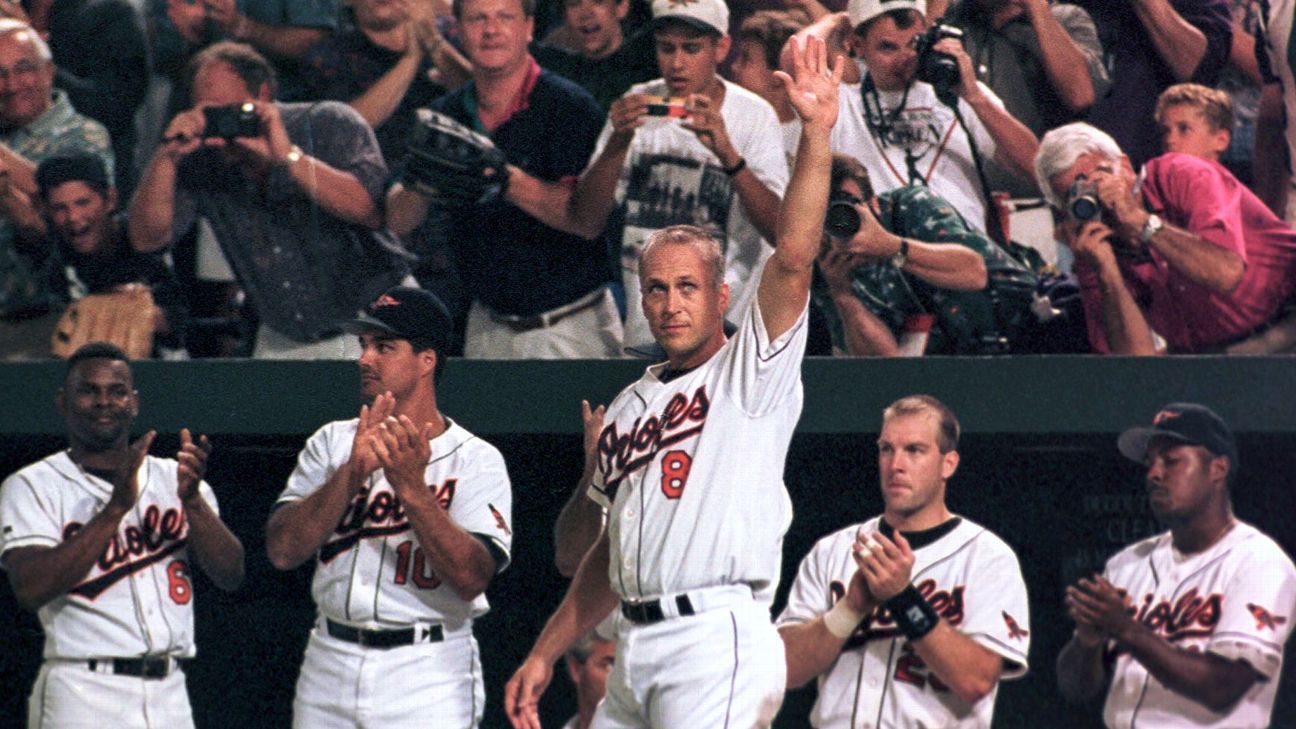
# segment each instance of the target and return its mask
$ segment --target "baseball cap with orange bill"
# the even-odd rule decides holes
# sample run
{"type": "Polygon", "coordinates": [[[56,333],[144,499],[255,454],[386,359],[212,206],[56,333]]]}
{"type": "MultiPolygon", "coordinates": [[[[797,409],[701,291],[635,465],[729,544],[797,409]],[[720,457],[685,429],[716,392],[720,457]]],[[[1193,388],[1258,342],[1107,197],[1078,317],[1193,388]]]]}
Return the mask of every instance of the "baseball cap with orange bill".
{"type": "Polygon", "coordinates": [[[1223,419],[1208,407],[1194,403],[1172,403],[1165,406],[1154,416],[1152,425],[1129,428],[1118,437],[1118,448],[1124,456],[1140,463],[1144,462],[1148,445],[1153,438],[1166,438],[1186,444],[1202,446],[1214,454],[1228,456],[1231,464],[1231,471],[1236,471],[1238,465],[1237,448],[1233,433],[1223,419]]]}
{"type": "Polygon", "coordinates": [[[724,36],[729,34],[729,9],[724,0],[653,0],[651,7],[653,19],[651,27],[658,28],[670,22],[679,22],[705,32],[724,36]]]}

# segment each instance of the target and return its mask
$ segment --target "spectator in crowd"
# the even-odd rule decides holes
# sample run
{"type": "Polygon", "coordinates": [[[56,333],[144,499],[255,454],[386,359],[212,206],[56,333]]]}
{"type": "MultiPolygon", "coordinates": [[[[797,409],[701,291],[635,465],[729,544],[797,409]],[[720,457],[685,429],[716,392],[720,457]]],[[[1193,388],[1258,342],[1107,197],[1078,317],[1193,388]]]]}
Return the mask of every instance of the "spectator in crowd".
{"type": "Polygon", "coordinates": [[[329,37],[310,50],[303,59],[309,98],[347,101],[373,128],[388,166],[396,165],[404,154],[407,137],[416,121],[415,109],[427,106],[446,90],[442,85],[433,81],[433,75],[455,87],[466,81],[467,61],[440,35],[430,1],[404,2],[389,0],[352,0],[349,5],[354,15],[354,28],[329,37]]]}
{"type": "Polygon", "coordinates": [[[948,204],[923,186],[905,187],[875,195],[866,168],[854,158],[835,153],[831,177],[834,213],[844,204],[852,207],[861,222],[857,231],[835,229],[825,233],[825,243],[818,262],[823,281],[814,290],[815,301],[825,315],[836,351],[854,356],[990,354],[1009,351],[1013,336],[1030,324],[1030,293],[1034,292],[1035,275],[982,234],[970,228],[948,204]],[[991,270],[996,283],[1008,277],[1023,285],[1026,295],[1013,300],[991,286],[991,270]]]}
{"type": "Polygon", "coordinates": [[[48,284],[56,305],[65,306],[88,295],[108,293],[127,285],[140,284],[149,287],[154,305],[152,316],[155,335],[154,354],[177,353],[183,349],[188,313],[184,292],[169,263],[162,254],[136,252],[130,246],[125,217],[117,213],[118,192],[112,185],[102,160],[96,156],[83,154],[48,158],[37,167],[36,180],[49,231],[44,247],[50,254],[45,265],[48,284]]]}
{"type": "MultiPolygon", "coordinates": [[[[604,115],[589,94],[572,82],[541,68],[528,51],[534,25],[532,0],[456,0],[453,10],[460,25],[465,54],[473,65],[473,81],[432,105],[467,126],[484,131],[511,162],[506,197],[485,205],[450,211],[448,233],[458,268],[473,301],[467,316],[464,355],[479,358],[526,358],[619,357],[622,335],[619,313],[609,288],[610,262],[598,229],[581,236],[539,190],[567,190],[588,160],[604,115]]],[[[426,217],[434,201],[426,194],[398,182],[389,190],[387,202],[388,225],[401,236],[412,232],[426,217]]]]}
{"type": "Polygon", "coordinates": [[[101,157],[111,175],[113,156],[109,135],[103,125],[74,111],[66,92],[53,87],[55,69],[48,45],[31,26],[10,17],[0,19],[0,77],[4,82],[4,93],[0,94],[0,282],[0,340],[5,358],[25,358],[49,356],[49,336],[53,323],[49,310],[49,291],[29,257],[20,248],[23,242],[39,242],[45,233],[45,223],[37,208],[36,165],[45,158],[68,153],[87,153],[101,157]]]}
{"type": "Polygon", "coordinates": [[[596,708],[606,693],[606,682],[615,664],[616,641],[602,636],[597,629],[588,634],[566,653],[565,662],[567,673],[576,689],[577,713],[564,725],[562,729],[590,729],[596,708]]]}
{"type": "MultiPolygon", "coordinates": [[[[965,0],[953,8],[943,21],[963,29],[965,47],[979,79],[1003,101],[1005,109],[1038,136],[1064,123],[1082,119],[1096,98],[1106,94],[1108,78],[1096,29],[1087,12],[1073,4],[1062,2],[1052,4],[1047,0],[965,0]]],[[[1015,197],[1036,197],[1039,193],[1032,176],[1012,175],[994,166],[988,170],[992,190],[1009,192],[1015,197]]]]}
{"type": "Polygon", "coordinates": [[[1148,162],[1141,177],[1136,175],[1130,161],[1109,135],[1085,123],[1072,123],[1046,134],[1036,161],[1038,181],[1056,210],[1068,212],[1070,219],[1060,224],[1060,236],[1075,254],[1092,344],[1098,351],[1125,354],[1157,354],[1152,332],[1163,338],[1170,353],[1254,353],[1282,351],[1294,345],[1285,327],[1275,327],[1296,288],[1296,234],[1220,164],[1173,151],[1148,162]]]}
{"type": "Polygon", "coordinates": [[[189,100],[185,82],[189,80],[186,68],[189,59],[200,50],[218,41],[241,42],[252,46],[273,64],[278,78],[276,98],[283,101],[306,100],[306,85],[300,61],[310,49],[324,40],[337,28],[339,11],[338,0],[149,0],[154,30],[155,66],[180,86],[180,94],[173,93],[172,109],[180,109],[189,100]]]}
{"type": "Polygon", "coordinates": [[[563,0],[563,17],[567,33],[577,40],[578,51],[551,43],[532,44],[532,54],[542,67],[575,82],[591,94],[604,111],[633,84],[649,80],[658,75],[651,30],[641,29],[625,36],[622,24],[629,10],[631,0],[563,0]]]}
{"type": "Polygon", "coordinates": [[[1258,66],[1256,35],[1261,29],[1262,0],[1229,0],[1232,16],[1232,39],[1228,64],[1221,73],[1216,87],[1229,95],[1236,120],[1229,148],[1222,161],[1248,187],[1254,187],[1253,154],[1255,143],[1255,129],[1263,80],[1258,66]]]}
{"type": "Polygon", "coordinates": [[[1296,225],[1296,177],[1291,166],[1291,160],[1296,158],[1296,70],[1288,60],[1296,21],[1296,0],[1270,0],[1257,37],[1256,57],[1264,83],[1262,89],[1257,118],[1254,163],[1255,186],[1257,193],[1275,214],[1296,225]]]}
{"type": "Polygon", "coordinates": [[[55,66],[54,86],[65,91],[76,111],[102,123],[110,134],[114,151],[117,188],[126,196],[134,186],[134,152],[137,142],[135,115],[147,95],[149,79],[148,50],[142,20],[136,6],[125,0],[31,0],[24,5],[15,1],[0,3],[0,13],[31,24],[48,42],[55,66]]]}
{"type": "Polygon", "coordinates": [[[774,111],[761,97],[720,77],[716,70],[730,49],[728,8],[722,0],[700,0],[691,4],[655,0],[653,30],[661,79],[634,86],[612,106],[591,163],[570,195],[552,198],[548,205],[567,212],[574,226],[588,235],[597,234],[617,208],[620,263],[627,304],[626,343],[639,352],[651,337],[641,306],[638,269],[639,251],[651,232],[675,224],[698,225],[723,242],[725,282],[731,290],[729,312],[743,312],[756,293],[756,269],[770,254],[779,203],[787,182],[788,171],[774,111]]]}
{"type": "Polygon", "coordinates": [[[936,89],[932,84],[918,79],[915,42],[927,30],[923,0],[852,0],[846,21],[853,31],[849,41],[868,69],[859,88],[843,89],[841,121],[833,131],[833,149],[864,161],[875,190],[884,191],[912,185],[925,185],[955,208],[973,230],[988,231],[986,190],[978,167],[978,159],[993,159],[1012,174],[1028,177],[1038,142],[1033,132],[1008,112],[994,92],[976,78],[970,58],[957,38],[943,38],[932,47],[957,64],[957,80],[950,88],[936,89]]]}
{"type": "Polygon", "coordinates": [[[1164,134],[1164,151],[1187,154],[1220,164],[1231,143],[1231,133],[1235,123],[1230,97],[1225,92],[1196,84],[1186,83],[1173,85],[1164,91],[1157,100],[1154,115],[1164,134]]]}
{"type": "Polygon", "coordinates": [[[1109,558],[1101,575],[1093,574],[1066,588],[1065,605],[1076,629],[1055,662],[1058,686],[1064,697],[1079,704],[1105,694],[1104,726],[1263,728],[1290,723],[1270,719],[1278,695],[1284,648],[1292,629],[1291,615],[1296,606],[1296,568],[1277,541],[1235,516],[1231,497],[1239,467],[1237,444],[1230,428],[1213,410],[1195,403],[1170,403],[1157,412],[1150,427],[1129,428],[1116,441],[1121,454],[1144,467],[1148,509],[1168,530],[1133,543],[1109,558]]]}
{"type": "Polygon", "coordinates": [[[1232,33],[1228,0],[1132,0],[1128,2],[1111,2],[1107,0],[1072,0],[1090,13],[1098,29],[1112,83],[1108,93],[1096,101],[1090,111],[1089,121],[1112,136],[1137,169],[1161,151],[1161,135],[1152,113],[1157,95],[1173,83],[1190,81],[1213,86],[1229,59],[1232,33]]]}
{"type": "Polygon", "coordinates": [[[742,22],[737,38],[738,48],[730,68],[732,79],[735,83],[760,96],[774,108],[782,133],[783,147],[790,168],[800,137],[800,123],[783,87],[773,73],[780,68],[780,56],[789,39],[805,25],[800,16],[790,12],[765,10],[756,12],[742,22]]]}
{"type": "Polygon", "coordinates": [[[220,43],[203,50],[193,61],[194,107],[176,116],[167,127],[165,138],[145,170],[130,207],[130,238],[136,251],[158,251],[188,232],[199,214],[206,218],[261,322],[253,355],[260,357],[303,358],[343,358],[354,355],[355,338],[342,335],[338,327],[382,291],[408,277],[406,255],[382,228],[381,193],[388,173],[371,129],[354,110],[342,103],[284,104],[273,102],[275,75],[266,59],[246,44],[220,43]],[[238,130],[210,134],[204,107],[219,107],[239,120],[238,130]]]}

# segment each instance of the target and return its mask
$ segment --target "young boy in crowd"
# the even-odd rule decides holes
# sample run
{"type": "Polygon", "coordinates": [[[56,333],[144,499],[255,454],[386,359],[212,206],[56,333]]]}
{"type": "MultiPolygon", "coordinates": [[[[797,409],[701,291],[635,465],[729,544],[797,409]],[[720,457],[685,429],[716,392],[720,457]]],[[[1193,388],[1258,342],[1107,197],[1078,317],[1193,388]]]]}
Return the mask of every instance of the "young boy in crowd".
{"type": "Polygon", "coordinates": [[[1182,83],[1168,87],[1159,97],[1155,110],[1155,119],[1163,130],[1165,151],[1182,153],[1219,163],[1230,144],[1235,118],[1230,98],[1223,91],[1192,83],[1182,83]]]}

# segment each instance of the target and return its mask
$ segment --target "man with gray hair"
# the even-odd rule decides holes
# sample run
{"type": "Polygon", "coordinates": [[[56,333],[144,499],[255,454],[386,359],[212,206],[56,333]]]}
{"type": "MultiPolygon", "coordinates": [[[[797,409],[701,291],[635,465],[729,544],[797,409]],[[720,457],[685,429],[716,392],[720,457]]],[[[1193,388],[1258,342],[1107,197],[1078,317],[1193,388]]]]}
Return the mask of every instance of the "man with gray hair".
{"type": "Polygon", "coordinates": [[[1296,232],[1271,213],[1261,201],[1221,165],[1186,154],[1170,153],[1152,159],[1138,176],[1128,158],[1109,135],[1085,123],[1073,123],[1051,131],[1043,138],[1035,162],[1037,180],[1053,208],[1062,214],[1058,235],[1076,255],[1075,271],[1080,281],[1091,341],[1098,351],[1122,354],[1189,353],[1271,353],[1296,347],[1296,334],[1286,326],[1276,326],[1296,285],[1296,232]],[[1154,332],[1165,340],[1165,348],[1154,343],[1154,332]]]}
{"type": "Polygon", "coordinates": [[[34,171],[42,160],[63,154],[91,154],[103,160],[111,178],[114,160],[108,132],[102,125],[74,111],[66,92],[53,88],[55,69],[49,47],[34,29],[19,20],[0,18],[0,79],[4,79],[4,92],[0,94],[0,282],[0,348],[6,358],[47,357],[54,317],[43,315],[50,306],[48,290],[36,273],[46,223],[36,206],[37,188],[34,171]]]}

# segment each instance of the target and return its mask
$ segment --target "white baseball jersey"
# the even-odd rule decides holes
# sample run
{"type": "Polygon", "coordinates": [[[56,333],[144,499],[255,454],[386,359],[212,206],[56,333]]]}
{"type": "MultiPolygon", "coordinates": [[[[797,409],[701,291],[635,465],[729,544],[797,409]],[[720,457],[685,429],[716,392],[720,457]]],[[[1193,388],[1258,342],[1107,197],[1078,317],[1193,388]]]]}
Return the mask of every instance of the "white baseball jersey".
{"type": "MultiPolygon", "coordinates": [[[[932,674],[898,629],[885,608],[879,607],[869,614],[848,640],[828,672],[818,677],[818,698],[810,716],[812,725],[821,729],[888,729],[896,727],[990,727],[997,689],[971,707],[932,674]]],[[[1029,612],[1027,592],[1016,556],[1000,538],[978,524],[961,518],[957,525],[928,544],[921,534],[909,539],[916,555],[911,581],[945,622],[1004,659],[1003,679],[1019,678],[1026,673],[1029,642],[1029,612]]],[[[803,623],[827,612],[845,592],[856,569],[851,550],[857,533],[878,531],[879,517],[841,530],[819,540],[801,564],[786,607],[777,622],[781,625],[803,623]]]]}
{"type": "Polygon", "coordinates": [[[610,574],[612,588],[623,598],[647,598],[713,586],[747,584],[762,602],[770,603],[780,575],[782,540],[791,520],[791,504],[782,479],[785,457],[802,405],[801,364],[806,342],[807,319],[805,309],[793,327],[771,343],[756,300],[740,319],[734,336],[704,364],[662,383],[664,364],[649,367],[641,379],[621,392],[609,406],[598,444],[597,468],[589,491],[591,498],[609,510],[610,574]]]}
{"type": "MultiPolygon", "coordinates": [[[[880,116],[890,128],[885,139],[870,130],[861,84],[840,84],[839,89],[839,120],[831,132],[832,150],[854,156],[867,168],[873,188],[879,193],[910,185],[926,185],[952,205],[975,230],[984,232],[986,208],[967,135],[959,125],[951,109],[937,99],[931,84],[915,80],[906,91],[881,91],[874,97],[880,99],[880,116]]],[[[991,160],[996,152],[995,141],[970,105],[960,98],[957,103],[983,159],[991,160]]],[[[1002,102],[985,84],[977,82],[983,93],[995,104],[1002,107],[1002,102]]],[[[874,107],[875,127],[879,116],[879,110],[874,107]]]]}
{"type": "MultiPolygon", "coordinates": [[[[337,621],[380,628],[402,626],[424,621],[439,621],[453,632],[489,610],[484,594],[465,602],[446,586],[427,563],[418,540],[392,487],[378,468],[355,499],[332,534],[318,551],[312,594],[321,614],[337,621]]],[[[489,540],[505,558],[499,569],[505,568],[511,546],[511,489],[503,458],[495,448],[447,418],[448,429],[431,441],[432,454],[424,478],[452,519],[466,531],[489,540]]],[[[348,461],[359,419],[330,422],[313,434],[299,456],[297,466],[279,498],[280,503],[304,499],[325,483],[348,461]]]]}
{"type": "Polygon", "coordinates": [[[1250,525],[1239,521],[1218,543],[1203,552],[1186,556],[1175,549],[1169,532],[1135,543],[1108,560],[1105,578],[1132,597],[1136,619],[1179,648],[1213,653],[1228,659],[1246,661],[1260,677],[1227,715],[1213,712],[1204,705],[1169,690],[1128,653],[1116,653],[1113,678],[1104,709],[1104,719],[1108,727],[1176,727],[1245,729],[1267,727],[1275,699],[1285,643],[1296,615],[1296,566],[1273,540],[1250,525]]]}
{"type": "MultiPolygon", "coordinates": [[[[148,456],[140,468],[138,501],[121,521],[117,532],[83,580],[65,594],[43,605],[38,612],[45,635],[45,659],[78,659],[156,655],[191,657],[195,654],[192,602],[193,596],[187,548],[188,524],[177,491],[177,462],[148,456]]],[[[112,484],[82,469],[63,450],[17,471],[0,485],[0,552],[27,546],[57,547],[105,507],[112,495],[112,484]]],[[[198,485],[202,496],[215,512],[217,501],[208,483],[198,485]]]]}

